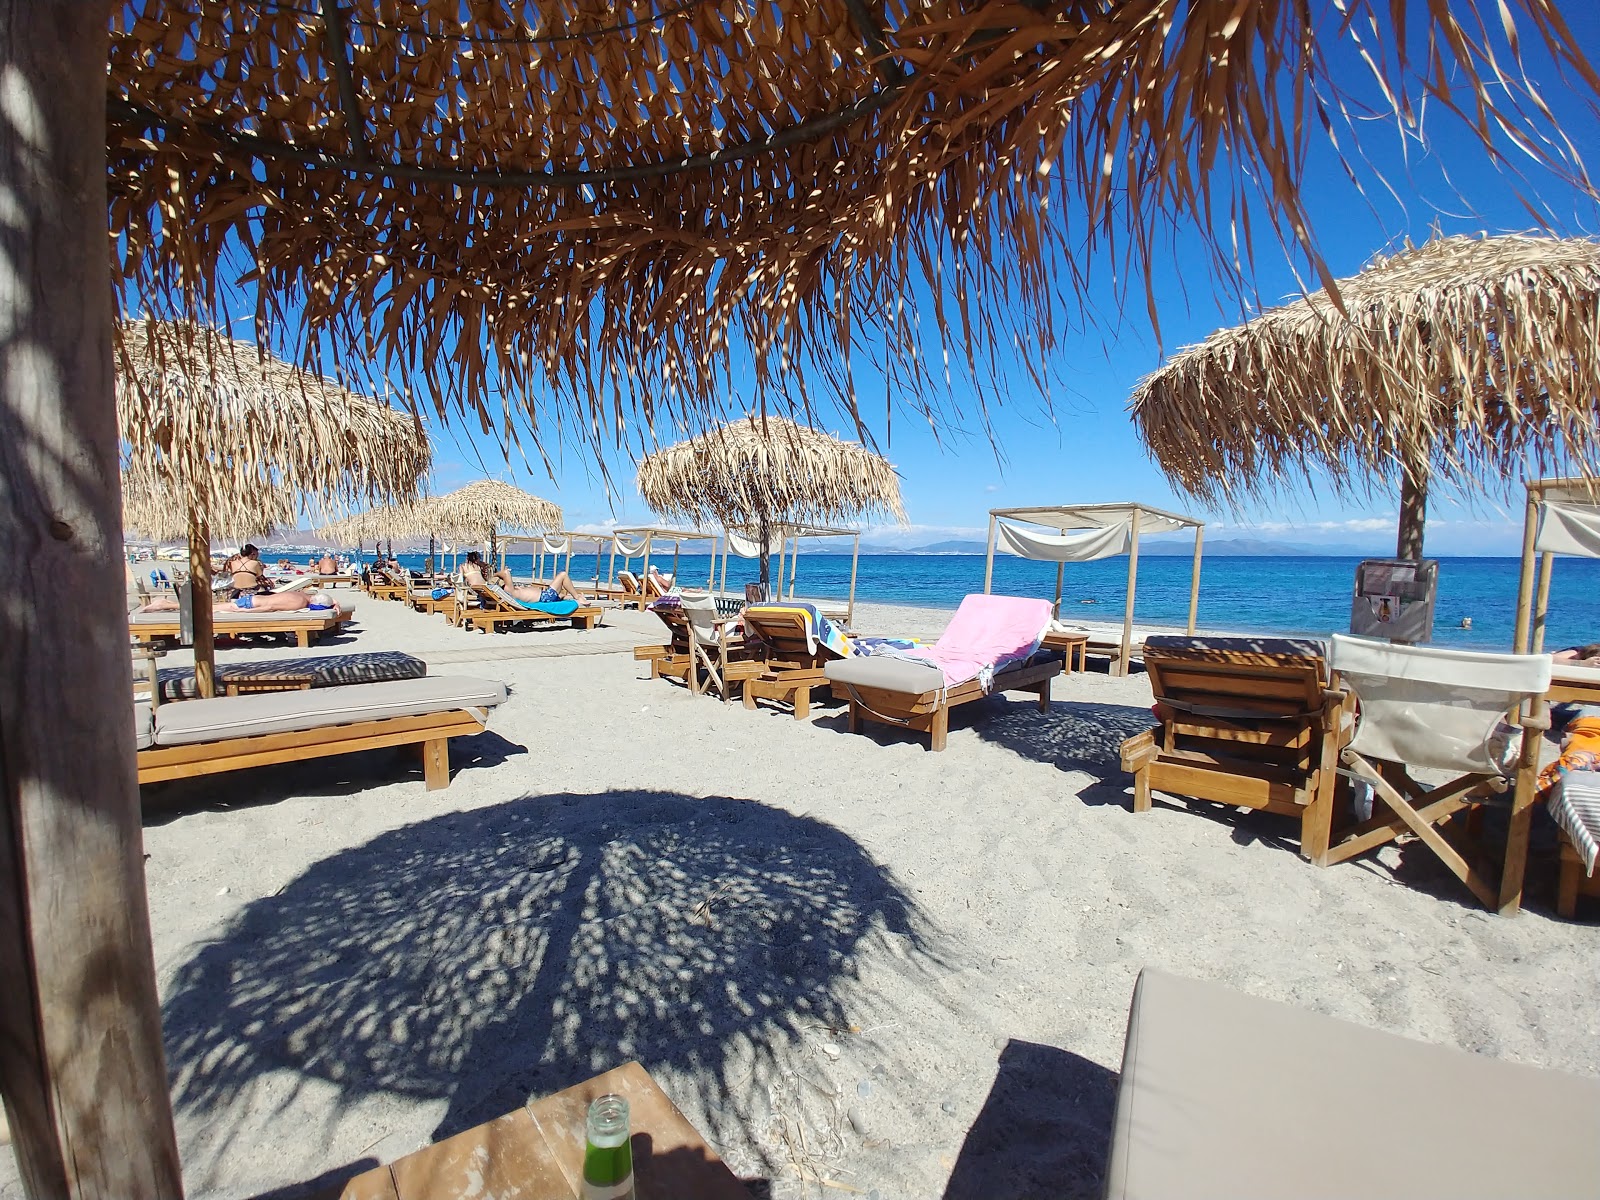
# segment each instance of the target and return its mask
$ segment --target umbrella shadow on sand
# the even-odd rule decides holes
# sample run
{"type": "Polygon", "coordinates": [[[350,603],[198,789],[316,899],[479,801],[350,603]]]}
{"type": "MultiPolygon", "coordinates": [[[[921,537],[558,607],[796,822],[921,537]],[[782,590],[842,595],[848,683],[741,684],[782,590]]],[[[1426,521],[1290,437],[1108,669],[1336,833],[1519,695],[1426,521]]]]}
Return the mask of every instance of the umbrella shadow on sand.
{"type": "Polygon", "coordinates": [[[1088,773],[1100,783],[1114,785],[1120,798],[1122,789],[1131,783],[1120,767],[1120,747],[1125,739],[1150,729],[1154,722],[1148,707],[1099,703],[1053,701],[1049,710],[1041,713],[1033,699],[1017,697],[1002,705],[987,701],[985,719],[972,726],[986,740],[1005,747],[1026,758],[1052,765],[1063,771],[1088,773]]]}
{"type": "Polygon", "coordinates": [[[724,1080],[734,1067],[741,1076],[809,1033],[849,1025],[842,989],[855,979],[862,939],[888,938],[927,954],[926,923],[891,875],[835,826],[746,800],[632,791],[528,797],[491,808],[451,813],[395,830],[317,863],[275,895],[253,902],[178,972],[167,992],[164,1023],[176,1107],[211,1130],[225,1155],[231,1114],[243,1125],[253,1081],[282,1070],[336,1086],[343,1104],[377,1093],[448,1102],[432,1138],[446,1137],[632,1058],[671,1073],[676,1087],[693,1087],[708,1114],[734,1108],[724,1080]]]}

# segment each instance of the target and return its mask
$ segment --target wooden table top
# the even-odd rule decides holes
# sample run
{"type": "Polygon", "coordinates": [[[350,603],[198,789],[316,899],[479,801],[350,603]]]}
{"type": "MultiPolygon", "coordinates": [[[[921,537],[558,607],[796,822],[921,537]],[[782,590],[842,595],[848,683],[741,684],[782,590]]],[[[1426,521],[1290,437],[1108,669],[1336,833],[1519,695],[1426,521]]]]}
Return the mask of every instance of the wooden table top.
{"type": "Polygon", "coordinates": [[[346,1183],[340,1200],[556,1200],[579,1200],[585,1141],[585,1122],[589,1104],[601,1095],[614,1092],[629,1101],[637,1196],[642,1200],[752,1200],[748,1192],[638,1062],[631,1062],[379,1168],[363,1173],[346,1183]]]}

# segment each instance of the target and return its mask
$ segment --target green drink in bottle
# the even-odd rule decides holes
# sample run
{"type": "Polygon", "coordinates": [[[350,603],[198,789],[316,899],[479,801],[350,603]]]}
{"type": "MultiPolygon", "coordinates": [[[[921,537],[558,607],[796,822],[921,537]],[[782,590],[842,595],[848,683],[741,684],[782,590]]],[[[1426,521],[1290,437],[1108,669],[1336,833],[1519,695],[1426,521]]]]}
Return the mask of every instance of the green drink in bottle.
{"type": "Polygon", "coordinates": [[[587,1140],[583,1172],[582,1200],[635,1200],[628,1101],[619,1095],[608,1094],[593,1101],[588,1110],[586,1128],[587,1140]]]}

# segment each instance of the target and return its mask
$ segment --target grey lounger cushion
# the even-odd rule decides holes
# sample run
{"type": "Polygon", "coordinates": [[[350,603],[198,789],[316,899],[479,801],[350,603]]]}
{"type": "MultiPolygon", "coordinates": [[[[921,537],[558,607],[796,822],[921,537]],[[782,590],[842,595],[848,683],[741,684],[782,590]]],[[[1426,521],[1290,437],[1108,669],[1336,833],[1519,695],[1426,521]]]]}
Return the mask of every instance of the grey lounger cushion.
{"type": "Polygon", "coordinates": [[[1136,984],[1127,1037],[1105,1193],[1108,1200],[1249,1200],[1290,1197],[1300,1200],[1416,1200],[1517,1197],[1521,1200],[1594,1195],[1600,1186],[1600,1082],[1399,1037],[1228,989],[1147,969],[1136,984]]]}
{"type": "Polygon", "coordinates": [[[267,693],[191,701],[158,708],[155,737],[157,745],[171,746],[320,728],[348,723],[427,714],[464,708],[486,708],[498,705],[507,697],[504,683],[468,677],[445,676],[287,692],[267,693]]]}
{"type": "MultiPolygon", "coordinates": [[[[252,662],[216,664],[217,683],[303,672],[311,676],[310,687],[321,688],[349,684],[382,682],[423,677],[427,674],[425,661],[397,651],[368,652],[314,657],[278,658],[252,662]]],[[[162,702],[195,699],[198,695],[192,667],[172,667],[159,670],[162,702]]]]}
{"type": "Polygon", "coordinates": [[[916,695],[940,689],[944,684],[944,676],[937,667],[886,656],[855,656],[826,663],[824,673],[828,681],[916,695]]]}
{"type": "MultiPolygon", "coordinates": [[[[214,616],[214,629],[233,624],[245,624],[262,621],[291,621],[303,619],[309,622],[320,622],[333,617],[347,618],[353,615],[354,605],[340,607],[337,611],[332,609],[279,612],[243,610],[223,616],[214,616]]],[[[177,611],[165,612],[135,613],[129,615],[132,624],[172,624],[179,620],[180,615],[177,611]]]]}
{"type": "Polygon", "coordinates": [[[154,734],[151,708],[148,702],[136,701],[134,707],[134,724],[136,740],[136,749],[141,750],[146,749],[154,744],[154,734]]]}

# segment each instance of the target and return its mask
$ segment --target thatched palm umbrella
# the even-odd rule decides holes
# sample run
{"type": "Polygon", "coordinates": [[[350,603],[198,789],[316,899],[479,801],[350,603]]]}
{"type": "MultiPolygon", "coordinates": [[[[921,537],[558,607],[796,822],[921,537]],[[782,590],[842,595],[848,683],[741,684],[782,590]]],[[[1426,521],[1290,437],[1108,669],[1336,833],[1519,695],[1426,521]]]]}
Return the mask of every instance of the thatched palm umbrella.
{"type": "Polygon", "coordinates": [[[701,522],[719,521],[726,527],[747,527],[755,532],[760,548],[760,579],[764,591],[770,583],[770,543],[773,527],[789,522],[827,522],[880,513],[905,522],[898,476],[889,461],[859,443],[844,441],[782,418],[753,416],[736,421],[643,458],[638,467],[637,484],[644,501],[658,514],[701,522]]]}
{"type": "Polygon", "coordinates": [[[1401,500],[1398,557],[1421,557],[1427,490],[1440,482],[1460,492],[1491,492],[1527,474],[1570,472],[1593,478],[1600,450],[1600,242],[1575,237],[1446,237],[1375,260],[1357,276],[1338,282],[1337,299],[1321,290],[1181,351],[1137,386],[1132,399],[1132,416],[1155,458],[1175,483],[1204,502],[1216,504],[1257,496],[1304,478],[1326,479],[1337,493],[1361,490],[1375,481],[1398,484],[1401,500]]]}
{"type": "MultiPolygon", "coordinates": [[[[208,509],[207,524],[210,537],[232,540],[269,536],[276,531],[295,528],[301,512],[297,497],[281,488],[264,487],[243,492],[212,496],[208,509]]],[[[170,490],[144,466],[131,465],[122,472],[123,528],[159,542],[184,541],[192,531],[185,500],[170,490]]],[[[195,581],[202,594],[210,595],[210,572],[195,581]]]]}
{"type": "Polygon", "coordinates": [[[489,547],[489,556],[493,558],[498,535],[503,532],[543,533],[562,529],[563,515],[560,506],[502,481],[484,479],[476,481],[448,494],[431,499],[423,506],[428,514],[429,528],[445,538],[463,541],[485,541],[489,547]]]}
{"type": "Polygon", "coordinates": [[[431,449],[418,420],[262,353],[258,348],[197,324],[131,320],[121,324],[116,366],[120,431],[131,470],[172,502],[189,538],[196,680],[201,696],[214,694],[209,546],[214,522],[253,524],[262,514],[257,507],[268,496],[311,496],[325,501],[399,498],[413,493],[431,464],[431,449]]]}
{"type": "Polygon", "coordinates": [[[317,528],[316,533],[321,538],[360,548],[368,541],[373,542],[376,550],[387,539],[392,550],[393,539],[418,537],[425,533],[430,535],[430,559],[433,552],[433,528],[429,499],[418,499],[379,506],[350,515],[317,528]]]}

